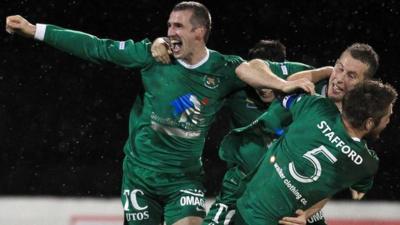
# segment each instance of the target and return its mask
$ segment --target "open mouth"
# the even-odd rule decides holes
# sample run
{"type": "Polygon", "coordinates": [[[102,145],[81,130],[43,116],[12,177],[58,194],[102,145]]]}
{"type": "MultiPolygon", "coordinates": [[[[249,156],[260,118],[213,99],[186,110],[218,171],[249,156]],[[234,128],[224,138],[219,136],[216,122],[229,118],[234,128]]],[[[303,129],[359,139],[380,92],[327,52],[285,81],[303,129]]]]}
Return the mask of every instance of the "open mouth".
{"type": "Polygon", "coordinates": [[[176,53],[180,51],[182,47],[182,42],[179,40],[173,40],[175,39],[171,40],[171,51],[172,49],[173,53],[176,53]]]}
{"type": "Polygon", "coordinates": [[[343,91],[344,90],[335,84],[333,84],[332,87],[334,93],[338,93],[343,91]]]}
{"type": "Polygon", "coordinates": [[[260,96],[265,97],[269,97],[273,95],[273,91],[271,90],[266,90],[260,89],[262,90],[258,90],[260,95],[260,96]]]}

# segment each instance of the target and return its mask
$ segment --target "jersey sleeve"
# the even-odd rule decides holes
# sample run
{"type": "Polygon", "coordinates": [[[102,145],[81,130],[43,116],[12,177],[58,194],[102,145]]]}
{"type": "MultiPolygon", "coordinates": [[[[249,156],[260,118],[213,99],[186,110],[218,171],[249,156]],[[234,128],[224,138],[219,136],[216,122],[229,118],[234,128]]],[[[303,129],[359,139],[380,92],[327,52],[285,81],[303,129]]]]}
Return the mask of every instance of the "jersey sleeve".
{"type": "Polygon", "coordinates": [[[271,133],[276,134],[274,135],[281,136],[284,132],[284,128],[291,122],[292,118],[291,113],[284,108],[279,102],[280,101],[275,100],[271,104],[268,109],[268,111],[261,115],[258,120],[262,127],[264,131],[264,132],[271,133]]]}
{"type": "Polygon", "coordinates": [[[284,69],[286,68],[282,66],[283,64],[276,62],[274,62],[266,60],[264,62],[274,74],[281,78],[286,80],[288,75],[288,71],[284,69]]]}
{"type": "Polygon", "coordinates": [[[285,96],[281,101],[282,106],[288,110],[291,113],[293,120],[305,113],[310,113],[311,110],[317,111],[317,109],[322,101],[325,101],[326,99],[320,96],[311,96],[303,93],[301,94],[294,94],[285,96]]]}
{"type": "Polygon", "coordinates": [[[73,55],[96,63],[109,62],[128,68],[141,68],[146,66],[153,62],[154,62],[150,52],[151,42],[146,39],[140,42],[135,42],[131,40],[123,41],[118,41],[107,39],[101,39],[95,36],[82,32],[66,29],[52,25],[46,25],[44,37],[44,42],[56,48],[69,53],[73,55]]]}
{"type": "Polygon", "coordinates": [[[315,91],[316,93],[321,95],[322,96],[326,96],[327,92],[328,84],[328,79],[325,79],[320,81],[315,84],[315,91]]]}
{"type": "Polygon", "coordinates": [[[287,61],[283,62],[279,62],[265,61],[265,62],[269,67],[273,73],[277,75],[279,77],[286,80],[289,76],[301,71],[314,69],[315,68],[309,65],[297,62],[293,62],[287,61]]]}
{"type": "Polygon", "coordinates": [[[362,180],[351,186],[351,188],[359,192],[365,193],[367,192],[372,188],[373,184],[373,177],[369,177],[362,180]]]}
{"type": "Polygon", "coordinates": [[[236,90],[241,89],[247,86],[247,84],[238,77],[235,72],[237,67],[244,62],[246,61],[241,58],[242,57],[231,55],[227,55],[229,56],[225,56],[225,62],[226,60],[225,66],[225,70],[227,71],[223,72],[228,75],[229,76],[227,76],[231,83],[233,87],[233,90],[236,90]]]}

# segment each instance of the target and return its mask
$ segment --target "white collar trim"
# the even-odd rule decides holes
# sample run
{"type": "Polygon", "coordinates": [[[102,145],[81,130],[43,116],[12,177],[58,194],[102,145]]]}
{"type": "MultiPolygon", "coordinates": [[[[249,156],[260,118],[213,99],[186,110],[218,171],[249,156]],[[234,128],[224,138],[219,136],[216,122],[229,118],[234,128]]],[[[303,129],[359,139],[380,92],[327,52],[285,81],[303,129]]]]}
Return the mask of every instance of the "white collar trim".
{"type": "Polygon", "coordinates": [[[359,142],[361,142],[361,139],[356,137],[352,137],[353,140],[359,142]]]}
{"type": "Polygon", "coordinates": [[[194,69],[199,67],[205,63],[209,58],[210,52],[209,54],[209,49],[206,49],[206,56],[196,64],[192,65],[186,63],[182,60],[180,59],[176,60],[183,66],[188,69],[194,69]]]}

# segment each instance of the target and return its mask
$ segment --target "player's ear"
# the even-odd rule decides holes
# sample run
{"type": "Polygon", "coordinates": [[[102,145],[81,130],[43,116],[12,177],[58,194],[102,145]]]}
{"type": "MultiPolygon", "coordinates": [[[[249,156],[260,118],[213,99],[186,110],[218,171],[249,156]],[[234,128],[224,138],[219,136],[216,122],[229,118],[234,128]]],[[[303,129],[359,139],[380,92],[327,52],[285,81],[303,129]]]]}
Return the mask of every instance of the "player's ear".
{"type": "Polygon", "coordinates": [[[194,31],[196,35],[196,39],[199,40],[204,39],[206,30],[205,27],[201,26],[197,27],[196,27],[194,31]]]}
{"type": "Polygon", "coordinates": [[[369,117],[364,124],[365,128],[367,131],[368,132],[369,132],[375,128],[375,123],[373,119],[374,118],[369,117]]]}

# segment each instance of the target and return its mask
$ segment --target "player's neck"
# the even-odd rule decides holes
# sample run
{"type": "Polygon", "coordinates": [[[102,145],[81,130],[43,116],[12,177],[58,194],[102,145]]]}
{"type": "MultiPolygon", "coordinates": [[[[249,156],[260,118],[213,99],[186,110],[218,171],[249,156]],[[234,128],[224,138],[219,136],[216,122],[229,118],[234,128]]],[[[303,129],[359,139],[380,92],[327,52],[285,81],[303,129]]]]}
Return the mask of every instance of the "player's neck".
{"type": "Polygon", "coordinates": [[[207,57],[208,53],[206,46],[202,45],[203,46],[199,46],[193,53],[192,56],[185,60],[185,64],[186,63],[190,65],[195,65],[199,63],[205,59],[207,57]]]}
{"type": "Polygon", "coordinates": [[[336,103],[335,101],[335,104],[337,107],[340,113],[342,113],[342,102],[341,101],[337,101],[336,103]]]}
{"type": "Polygon", "coordinates": [[[198,67],[204,64],[208,60],[209,56],[209,51],[208,49],[204,47],[205,48],[200,51],[203,53],[199,54],[200,50],[194,52],[197,52],[197,54],[192,54],[191,56],[184,59],[178,59],[178,62],[185,67],[189,69],[193,69],[198,67]]]}
{"type": "Polygon", "coordinates": [[[350,137],[355,138],[361,139],[365,136],[366,132],[363,130],[357,129],[351,126],[351,125],[342,115],[342,120],[345,128],[350,137]]]}

